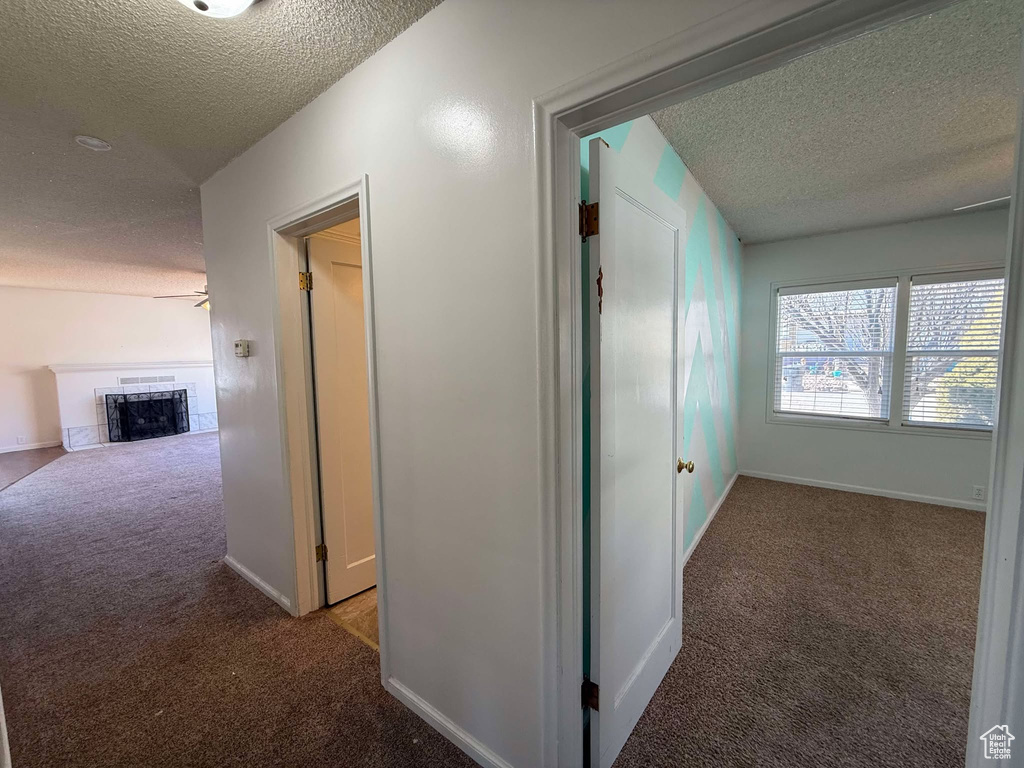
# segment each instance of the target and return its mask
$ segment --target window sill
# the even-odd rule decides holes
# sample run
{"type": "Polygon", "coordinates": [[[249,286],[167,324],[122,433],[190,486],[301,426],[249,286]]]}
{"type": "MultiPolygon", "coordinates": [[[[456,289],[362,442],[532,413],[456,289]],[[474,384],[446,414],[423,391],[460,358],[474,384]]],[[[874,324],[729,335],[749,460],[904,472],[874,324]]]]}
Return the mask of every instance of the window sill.
{"type": "Polygon", "coordinates": [[[825,416],[789,415],[772,412],[767,416],[766,423],[773,425],[795,426],[864,431],[877,433],[965,439],[991,441],[992,431],[924,426],[910,426],[881,421],[873,421],[864,419],[840,418],[825,416]]]}

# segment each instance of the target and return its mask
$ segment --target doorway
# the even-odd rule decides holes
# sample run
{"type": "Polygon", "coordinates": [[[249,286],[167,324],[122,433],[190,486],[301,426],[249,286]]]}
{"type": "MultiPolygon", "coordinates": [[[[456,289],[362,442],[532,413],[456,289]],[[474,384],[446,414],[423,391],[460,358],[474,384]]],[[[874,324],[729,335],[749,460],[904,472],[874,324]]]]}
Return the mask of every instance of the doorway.
{"type": "MultiPolygon", "coordinates": [[[[969,327],[985,323],[985,319],[994,313],[998,316],[1001,305],[1001,286],[999,296],[989,290],[994,284],[995,276],[988,271],[981,274],[967,274],[966,266],[978,267],[974,264],[964,265],[962,262],[957,264],[949,264],[935,265],[950,269],[938,270],[929,265],[926,269],[915,263],[909,270],[913,273],[895,275],[894,286],[898,283],[904,287],[899,295],[900,307],[898,313],[895,306],[895,286],[890,292],[894,294],[890,315],[895,319],[889,325],[904,326],[912,324],[914,317],[914,306],[911,302],[916,300],[920,303],[926,300],[917,297],[922,296],[928,297],[940,292],[945,297],[952,291],[958,291],[957,296],[969,305],[969,298],[978,306],[973,309],[969,306],[962,317],[955,318],[965,327],[969,327]],[[975,311],[975,316],[969,313],[975,311]],[[976,295],[976,300],[971,298],[976,295]]],[[[930,412],[923,415],[923,407],[919,405],[915,409],[913,402],[923,402],[927,403],[936,402],[947,396],[931,396],[931,399],[918,397],[918,391],[913,389],[907,389],[908,394],[903,395],[902,381],[895,384],[886,381],[872,387],[871,391],[879,396],[884,400],[892,393],[896,404],[892,410],[897,420],[902,418],[905,423],[894,424],[892,428],[894,433],[907,434],[912,434],[911,430],[919,430],[922,435],[927,428],[953,429],[955,425],[947,423],[949,416],[941,413],[936,416],[936,412],[930,412]],[[914,422],[929,421],[929,424],[919,424],[914,422]],[[912,395],[917,398],[911,403],[912,395]]],[[[608,304],[610,290],[614,293],[614,288],[610,286],[607,267],[602,275],[601,265],[591,265],[591,273],[589,277],[584,271],[579,282],[572,281],[573,286],[581,285],[583,290],[576,306],[580,308],[580,312],[583,320],[578,327],[582,328],[583,348],[580,352],[580,357],[584,362],[583,367],[576,370],[582,370],[584,379],[587,374],[586,362],[588,354],[593,354],[593,349],[597,344],[592,337],[588,347],[585,334],[588,322],[587,313],[588,306],[592,307],[601,300],[602,292],[606,308],[608,304]],[[603,277],[603,285],[598,281],[603,277]]],[[[823,373],[816,368],[807,372],[800,372],[800,376],[805,377],[806,381],[800,381],[801,385],[806,385],[808,391],[819,393],[818,400],[822,400],[821,393],[832,396],[836,392],[847,395],[846,400],[852,400],[848,393],[855,392],[860,380],[855,380],[853,384],[847,385],[843,382],[835,383],[842,377],[852,378],[854,370],[853,364],[838,364],[834,363],[826,369],[830,378],[825,382],[823,373]]],[[[600,637],[600,613],[603,609],[599,604],[596,609],[591,609],[591,603],[594,599],[595,593],[595,582],[599,581],[600,575],[596,573],[588,574],[585,570],[581,580],[583,587],[582,593],[589,586],[591,593],[590,601],[585,597],[581,600],[583,613],[581,620],[584,632],[583,637],[600,637]],[[588,619],[591,623],[588,627],[588,619]]],[[[596,721],[599,725],[602,718],[607,717],[606,708],[615,707],[626,700],[623,694],[624,689],[614,688],[610,691],[606,690],[605,685],[601,685],[600,691],[593,691],[592,701],[600,707],[592,707],[590,712],[585,711],[584,720],[593,725],[596,721]]],[[[602,204],[599,216],[595,213],[594,218],[599,218],[600,224],[600,233],[595,241],[591,241],[590,248],[592,254],[595,246],[608,239],[601,235],[609,235],[613,240],[617,237],[620,230],[618,224],[618,206],[626,197],[636,197],[631,194],[618,194],[614,201],[615,208],[611,209],[602,204]]],[[[875,349],[871,348],[867,357],[883,357],[887,354],[895,360],[892,366],[900,368],[900,374],[904,370],[918,370],[910,368],[916,361],[912,360],[915,349],[894,350],[886,348],[875,349]]],[[[585,457],[581,462],[584,468],[583,473],[583,480],[581,486],[567,485],[567,488],[581,487],[581,496],[586,500],[589,489],[590,496],[590,513],[594,513],[595,498],[599,505],[601,500],[597,496],[601,491],[599,483],[587,483],[587,462],[585,457]]],[[[605,663],[594,650],[589,648],[584,638],[582,655],[586,661],[582,667],[584,675],[601,667],[605,663]],[[588,650],[593,654],[587,660],[588,650]]],[[[607,556],[601,549],[606,542],[587,540],[588,530],[584,524],[582,535],[584,553],[587,548],[592,548],[594,560],[598,567],[602,566],[601,559],[607,556]]],[[[600,377],[600,369],[595,369],[591,362],[590,374],[594,376],[591,398],[606,398],[605,383],[600,377]]],[[[586,430],[587,426],[586,414],[589,409],[594,407],[594,399],[588,404],[584,393],[582,403],[575,403],[578,409],[573,412],[579,415],[582,410],[582,429],[584,446],[588,443],[586,430]]],[[[973,398],[971,403],[975,411],[984,412],[976,418],[987,419],[989,426],[996,420],[997,416],[994,408],[983,409],[977,407],[977,400],[973,398]]],[[[591,100],[587,119],[589,123],[581,118],[581,122],[585,123],[590,128],[595,128],[601,127],[599,120],[594,117],[597,111],[591,100]]],[[[636,671],[641,669],[640,664],[650,662],[652,658],[637,654],[636,665],[628,664],[628,671],[636,671]]],[[[772,289],[776,297],[780,295],[790,295],[792,286],[785,286],[775,285],[772,289]],[[779,287],[784,288],[780,294],[779,287]]],[[[788,370],[782,370],[785,366],[778,366],[782,373],[780,389],[784,385],[793,386],[788,370]]],[[[595,196],[591,186],[591,196],[588,200],[589,204],[598,201],[603,203],[607,201],[607,196],[595,196]]],[[[596,528],[592,526],[589,530],[590,536],[600,536],[600,525],[602,521],[598,519],[596,528]]],[[[855,289],[862,292],[872,290],[877,292],[881,289],[876,286],[859,286],[855,289]]],[[[870,270],[860,270],[868,274],[858,276],[863,279],[869,278],[874,279],[880,278],[870,270]]],[[[985,388],[995,389],[994,374],[991,378],[986,378],[985,388]],[[986,383],[991,381],[991,387],[986,383]]],[[[592,135],[596,130],[583,129],[576,132],[578,136],[592,135]]],[[[590,752],[594,766],[598,764],[599,753],[590,752]]],[[[598,734],[593,744],[594,748],[603,749],[598,734]]],[[[567,154],[570,158],[574,155],[572,151],[574,142],[570,141],[567,154]]],[[[992,263],[987,263],[982,265],[990,270],[1001,265],[992,263]]],[[[725,78],[729,83],[738,81],[734,71],[732,76],[725,78]]],[[[768,378],[771,383],[775,381],[775,367],[772,367],[772,376],[763,378],[768,378]]],[[[709,90],[707,82],[703,82],[700,87],[705,93],[709,90]]],[[[821,289],[817,291],[805,291],[809,294],[813,294],[818,300],[821,289]]],[[[681,453],[685,455],[689,453],[690,446],[684,445],[681,453]]],[[[588,217],[586,212],[579,217],[580,222],[585,222],[588,217]]],[[[915,386],[920,385],[919,389],[925,387],[918,376],[915,386]]],[[[584,680],[584,698],[586,699],[588,681],[584,680]]],[[[880,376],[869,366],[868,375],[880,376]]],[[[987,453],[981,461],[987,469],[987,453]]],[[[604,755],[600,755],[600,765],[606,764],[604,755]]],[[[579,467],[575,462],[569,462],[564,466],[579,467]]],[[[583,146],[582,151],[585,157],[588,150],[588,146],[583,146]]],[[[860,437],[851,437],[849,442],[853,444],[860,437]]],[[[605,129],[604,133],[613,133],[615,128],[605,129]]],[[[558,150],[566,149],[565,145],[556,147],[556,155],[558,150]]],[[[635,683],[638,678],[627,679],[627,682],[635,683]]],[[[851,357],[848,353],[834,357],[851,357]]],[[[609,340],[601,338],[600,344],[604,344],[609,340]]],[[[590,425],[590,429],[596,429],[594,421],[590,425]]],[[[889,24],[900,19],[890,18],[889,24]]],[[[700,529],[697,534],[698,539],[704,529],[700,529]]],[[[759,71],[766,69],[762,62],[759,71]]],[[[855,325],[856,317],[851,320],[851,325],[855,325]]],[[[584,503],[584,517],[588,511],[584,503]]],[[[872,413],[869,418],[880,418],[872,413]]],[[[665,102],[661,102],[658,106],[666,106],[665,102]]],[[[979,423],[966,425],[977,427],[979,423]]],[[[814,282],[803,279],[804,283],[814,282]]],[[[767,298],[768,294],[767,288],[764,293],[767,298]]],[[[578,365],[579,359],[572,361],[578,365]]],[[[845,413],[841,418],[849,418],[845,413]]],[[[979,482],[984,483],[987,479],[987,477],[979,482]]],[[[995,364],[990,367],[994,372],[995,364]]],[[[811,357],[804,354],[799,357],[811,357]]],[[[869,430],[862,430],[866,435],[869,430]]],[[[890,275],[881,276],[888,279],[890,275]]],[[[779,311],[773,310],[777,316],[779,311]]],[[[998,330],[994,333],[998,338],[998,330]]],[[[1000,482],[997,474],[996,482],[1000,482]]],[[[980,491],[984,495],[984,487],[980,491]]],[[[887,25],[879,24],[880,28],[887,25]]],[[[794,285],[799,281],[794,279],[794,285]]],[[[691,290],[688,285],[685,290],[691,290]]],[[[949,328],[949,322],[944,327],[949,328]]],[[[562,330],[567,330],[564,324],[562,330]]],[[[602,332],[608,332],[602,327],[602,332]]],[[[976,393],[971,393],[972,399],[976,393]]],[[[590,737],[596,737],[592,732],[590,737]]],[[[863,386],[859,388],[867,391],[863,386]]],[[[963,400],[963,393],[959,393],[963,400]]],[[[594,444],[591,437],[590,444],[594,444]]],[[[766,420],[762,414],[761,419],[766,420]]],[[[916,350],[919,355],[921,350],[916,350]]],[[[933,6],[928,10],[934,10],[933,6]]],[[[871,431],[876,428],[870,427],[871,431]]],[[[872,293],[870,297],[876,295],[872,293]]]]}
{"type": "Polygon", "coordinates": [[[356,217],[305,237],[305,291],[308,301],[310,364],[314,411],[321,536],[315,555],[322,570],[324,602],[333,621],[374,649],[379,649],[375,544],[369,384],[360,219],[356,217]]]}
{"type": "Polygon", "coordinates": [[[268,223],[273,265],[276,272],[281,371],[285,389],[284,420],[294,528],[297,603],[291,611],[298,616],[333,605],[329,617],[379,652],[382,682],[387,686],[385,561],[381,538],[382,511],[372,262],[368,178],[363,177],[268,223]]]}

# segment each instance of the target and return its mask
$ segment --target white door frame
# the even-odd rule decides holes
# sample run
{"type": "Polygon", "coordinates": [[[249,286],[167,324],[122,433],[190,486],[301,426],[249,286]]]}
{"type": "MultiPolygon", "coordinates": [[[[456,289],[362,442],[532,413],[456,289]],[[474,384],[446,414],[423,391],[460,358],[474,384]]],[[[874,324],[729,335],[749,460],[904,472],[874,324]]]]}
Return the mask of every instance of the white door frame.
{"type": "MultiPolygon", "coordinates": [[[[811,0],[753,0],[534,100],[535,159],[539,230],[537,278],[539,359],[549,361],[539,375],[541,404],[544,529],[546,659],[545,720],[556,733],[556,741],[549,740],[549,763],[567,766],[582,765],[582,524],[581,245],[577,235],[581,137],[763,72],[836,42],[952,4],[956,0],[834,0],[822,3],[811,0]],[[728,31],[739,28],[760,30],[735,40],[728,31]],[[786,21],[774,22],[788,11],[786,21]]],[[[975,742],[979,724],[1012,722],[1008,710],[1020,715],[1024,685],[1024,576],[1015,572],[1020,555],[1021,475],[1024,465],[1024,328],[1021,264],[1024,249],[1024,200],[1017,197],[1012,221],[1007,274],[1008,312],[1001,369],[1011,373],[1001,385],[1002,406],[993,442],[996,446],[988,520],[969,740],[975,742]],[[1006,650],[1017,650],[1013,665],[1006,650]],[[1005,617],[995,607],[1005,606],[1005,617]]],[[[1017,159],[1014,189],[1020,189],[1022,167],[1017,159]]],[[[969,763],[979,762],[974,744],[969,746],[969,763]]]]}
{"type": "Polygon", "coordinates": [[[316,483],[315,425],[311,398],[314,384],[308,362],[311,338],[302,295],[298,287],[298,275],[305,258],[304,237],[359,216],[364,310],[367,353],[371,462],[380,646],[381,679],[385,686],[389,676],[386,607],[385,552],[382,535],[383,500],[382,496],[376,341],[374,316],[372,247],[368,176],[364,176],[270,221],[267,229],[275,289],[274,316],[277,376],[283,390],[280,409],[284,470],[290,486],[295,560],[295,615],[303,615],[325,605],[321,570],[315,561],[320,509],[316,483]]]}

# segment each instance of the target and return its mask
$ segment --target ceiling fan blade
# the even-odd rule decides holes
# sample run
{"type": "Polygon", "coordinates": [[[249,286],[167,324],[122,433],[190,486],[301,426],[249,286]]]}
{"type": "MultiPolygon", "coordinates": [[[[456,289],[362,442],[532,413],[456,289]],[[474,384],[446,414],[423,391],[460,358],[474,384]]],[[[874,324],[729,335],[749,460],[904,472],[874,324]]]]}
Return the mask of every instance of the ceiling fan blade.
{"type": "Polygon", "coordinates": [[[152,297],[156,299],[179,298],[194,298],[190,293],[185,295],[176,295],[158,296],[152,297]]]}

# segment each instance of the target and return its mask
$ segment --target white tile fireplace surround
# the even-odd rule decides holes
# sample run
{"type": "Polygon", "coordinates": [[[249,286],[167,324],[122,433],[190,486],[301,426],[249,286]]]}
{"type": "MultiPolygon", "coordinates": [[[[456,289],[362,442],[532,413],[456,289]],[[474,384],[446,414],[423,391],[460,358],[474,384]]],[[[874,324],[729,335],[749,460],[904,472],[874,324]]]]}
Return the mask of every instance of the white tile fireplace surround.
{"type": "Polygon", "coordinates": [[[50,365],[56,378],[63,446],[70,451],[110,445],[107,423],[106,395],[179,390],[188,391],[188,403],[190,432],[214,431],[218,428],[212,361],[168,361],[164,362],[50,365]]]}

